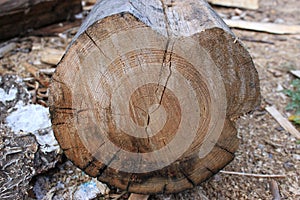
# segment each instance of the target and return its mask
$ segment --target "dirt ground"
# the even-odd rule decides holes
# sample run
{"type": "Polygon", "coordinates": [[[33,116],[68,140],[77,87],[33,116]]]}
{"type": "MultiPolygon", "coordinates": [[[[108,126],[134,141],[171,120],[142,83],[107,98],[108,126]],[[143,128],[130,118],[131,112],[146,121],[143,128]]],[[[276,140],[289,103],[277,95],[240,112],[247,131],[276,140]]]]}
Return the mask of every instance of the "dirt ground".
{"type": "MultiPolygon", "coordinates": [[[[242,40],[252,56],[260,77],[262,100],[261,107],[249,115],[239,118],[238,123],[240,145],[235,158],[223,171],[230,171],[269,175],[284,175],[284,178],[259,178],[251,176],[234,175],[219,173],[204,183],[192,190],[172,195],[160,195],[150,196],[150,199],[265,199],[273,199],[270,186],[273,179],[278,185],[281,198],[293,200],[300,199],[300,144],[297,144],[296,139],[282,128],[265,110],[266,106],[273,105],[285,116],[289,115],[285,108],[290,99],[282,93],[283,89],[291,87],[290,82],[294,77],[288,72],[293,69],[300,70],[300,35],[278,35],[233,29],[234,33],[242,40]]],[[[16,74],[24,79],[30,92],[34,98],[34,102],[47,105],[47,89],[51,75],[51,69],[56,66],[46,61],[41,61],[46,49],[50,49],[47,53],[59,50],[52,54],[64,52],[72,37],[76,31],[76,27],[65,31],[57,36],[46,36],[42,37],[32,36],[16,38],[7,42],[15,44],[15,48],[0,59],[0,76],[8,73],[16,74]],[[33,77],[34,71],[42,69],[49,69],[43,76],[33,77]]],[[[253,11],[219,7],[213,7],[225,18],[231,18],[244,19],[250,21],[269,22],[300,25],[300,0],[266,0],[260,2],[260,9],[253,11]]],[[[67,191],[71,191],[74,185],[78,185],[91,179],[66,160],[53,170],[37,177],[32,182],[33,190],[29,191],[29,195],[32,199],[36,198],[37,189],[42,196],[50,193],[52,188],[52,199],[56,195],[68,199],[67,191]],[[53,189],[57,182],[63,183],[63,187],[53,189]]],[[[116,197],[122,192],[110,187],[111,193],[101,196],[97,199],[116,197]]],[[[121,198],[126,199],[129,194],[124,194],[121,198]]]]}

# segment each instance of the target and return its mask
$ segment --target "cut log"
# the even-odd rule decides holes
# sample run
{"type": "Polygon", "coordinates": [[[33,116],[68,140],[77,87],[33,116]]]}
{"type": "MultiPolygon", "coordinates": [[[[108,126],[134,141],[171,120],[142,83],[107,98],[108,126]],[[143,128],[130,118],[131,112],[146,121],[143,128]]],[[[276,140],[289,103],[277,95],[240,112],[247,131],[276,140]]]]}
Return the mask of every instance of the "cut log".
{"type": "Polygon", "coordinates": [[[81,11],[81,0],[33,0],[20,0],[16,1],[6,0],[1,0],[0,3],[0,41],[6,39],[26,33],[29,29],[33,29],[37,28],[54,23],[74,18],[75,14],[81,11]]]}
{"type": "Polygon", "coordinates": [[[108,184],[130,192],[145,194],[178,192],[195,186],[215,174],[231,161],[238,146],[237,132],[233,120],[253,109],[259,104],[259,84],[258,75],[248,52],[226,25],[204,0],[173,1],[165,0],[160,1],[122,0],[116,2],[112,0],[97,1],[97,3],[81,27],[57,68],[50,89],[50,109],[54,132],[62,148],[69,159],[88,174],[108,184]]]}

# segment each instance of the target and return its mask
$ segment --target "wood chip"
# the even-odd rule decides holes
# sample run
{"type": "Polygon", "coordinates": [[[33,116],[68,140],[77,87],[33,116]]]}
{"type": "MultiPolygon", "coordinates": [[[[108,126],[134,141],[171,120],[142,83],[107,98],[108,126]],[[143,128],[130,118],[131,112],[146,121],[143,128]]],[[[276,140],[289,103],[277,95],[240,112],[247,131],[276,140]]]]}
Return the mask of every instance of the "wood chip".
{"type": "Polygon", "coordinates": [[[39,73],[40,71],[41,70],[37,68],[37,67],[26,62],[21,64],[25,67],[25,69],[26,71],[33,75],[36,80],[42,85],[46,87],[48,87],[50,83],[50,78],[46,76],[43,74],[39,73]]]}
{"type": "Polygon", "coordinates": [[[39,69],[37,67],[26,62],[22,63],[22,66],[24,66],[25,70],[31,74],[35,77],[39,75],[38,74],[39,69]]]}
{"type": "Polygon", "coordinates": [[[54,73],[56,69],[57,68],[50,68],[48,69],[40,69],[39,72],[42,73],[49,75],[55,74],[54,73]]]}
{"type": "Polygon", "coordinates": [[[225,6],[230,7],[236,7],[250,9],[257,9],[259,8],[259,4],[258,0],[209,0],[207,1],[213,4],[225,6]]]}
{"type": "Polygon", "coordinates": [[[88,11],[92,9],[97,0],[84,0],[83,3],[83,9],[84,11],[88,11]]]}
{"type": "Polygon", "coordinates": [[[95,4],[97,0],[86,0],[84,1],[88,4],[95,4]]]}
{"type": "Polygon", "coordinates": [[[93,5],[89,5],[91,6],[84,6],[83,9],[85,11],[90,11],[93,7],[93,5]]]}
{"type": "Polygon", "coordinates": [[[269,174],[271,175],[265,174],[255,174],[249,173],[239,172],[225,171],[221,170],[220,173],[233,175],[237,175],[246,176],[258,178],[286,178],[286,175],[277,175],[269,174]]]}
{"type": "Polygon", "coordinates": [[[17,47],[16,43],[12,42],[14,43],[9,43],[5,45],[2,47],[0,47],[0,58],[1,58],[6,54],[17,47]]]}
{"type": "Polygon", "coordinates": [[[300,70],[291,70],[290,72],[297,77],[300,78],[300,70]]]}
{"type": "Polygon", "coordinates": [[[64,51],[60,50],[53,49],[47,48],[42,52],[41,59],[41,61],[44,63],[52,65],[57,65],[58,63],[61,59],[64,54],[64,51]]]}
{"type": "Polygon", "coordinates": [[[298,139],[300,139],[300,134],[299,132],[292,124],[287,118],[283,117],[279,111],[273,106],[270,106],[265,108],[272,116],[280,125],[283,128],[298,139]]]}
{"type": "Polygon", "coordinates": [[[129,197],[128,200],[148,200],[149,196],[150,195],[145,195],[132,193],[129,197]]]}
{"type": "Polygon", "coordinates": [[[255,31],[264,32],[275,34],[299,34],[300,32],[300,25],[288,25],[282,24],[266,23],[256,22],[252,22],[241,20],[234,20],[224,19],[225,23],[230,27],[242,29],[255,31]]]}
{"type": "Polygon", "coordinates": [[[275,180],[271,180],[270,185],[271,192],[273,196],[273,200],[281,200],[281,197],[279,191],[278,185],[276,181],[275,180]]]}
{"type": "Polygon", "coordinates": [[[274,77],[281,77],[283,75],[282,72],[276,69],[269,68],[267,71],[273,74],[274,77]]]}

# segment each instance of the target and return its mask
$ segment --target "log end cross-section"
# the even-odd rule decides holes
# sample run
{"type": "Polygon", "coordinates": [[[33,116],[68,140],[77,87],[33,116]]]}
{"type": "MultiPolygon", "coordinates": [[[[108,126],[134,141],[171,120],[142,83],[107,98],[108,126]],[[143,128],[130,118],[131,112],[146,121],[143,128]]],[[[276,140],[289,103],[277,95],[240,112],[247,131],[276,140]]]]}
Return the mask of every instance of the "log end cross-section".
{"type": "Polygon", "coordinates": [[[67,157],[88,174],[104,182],[130,192],[147,194],[154,193],[172,193],[191,188],[207,179],[224,167],[231,161],[238,146],[237,132],[234,123],[234,119],[254,109],[259,103],[259,85],[258,76],[250,56],[241,43],[205,1],[193,0],[182,1],[158,0],[143,1],[135,0],[121,0],[117,2],[110,0],[104,0],[97,3],[75,37],[67,52],[57,68],[51,87],[50,107],[55,135],[67,157]]]}

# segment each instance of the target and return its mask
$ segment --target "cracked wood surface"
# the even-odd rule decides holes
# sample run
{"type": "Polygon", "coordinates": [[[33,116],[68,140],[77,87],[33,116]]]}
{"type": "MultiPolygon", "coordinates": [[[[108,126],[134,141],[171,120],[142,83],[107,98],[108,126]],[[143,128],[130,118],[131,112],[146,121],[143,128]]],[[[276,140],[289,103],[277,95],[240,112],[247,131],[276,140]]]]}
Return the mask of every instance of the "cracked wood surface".
{"type": "Polygon", "coordinates": [[[241,43],[205,1],[153,0],[148,1],[130,0],[121,0],[117,2],[110,0],[104,0],[97,3],[78,32],[64,57],[58,66],[50,88],[50,107],[54,132],[67,157],[88,174],[104,182],[127,191],[146,194],[155,193],[172,193],[191,188],[215,174],[231,161],[238,146],[237,132],[234,123],[234,119],[254,109],[259,103],[259,85],[258,76],[250,56],[241,43]]]}

